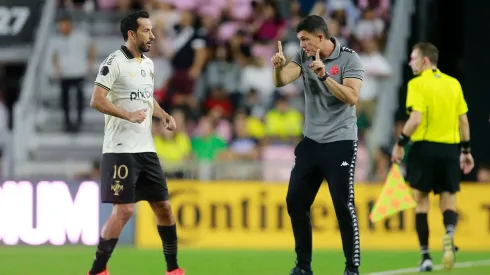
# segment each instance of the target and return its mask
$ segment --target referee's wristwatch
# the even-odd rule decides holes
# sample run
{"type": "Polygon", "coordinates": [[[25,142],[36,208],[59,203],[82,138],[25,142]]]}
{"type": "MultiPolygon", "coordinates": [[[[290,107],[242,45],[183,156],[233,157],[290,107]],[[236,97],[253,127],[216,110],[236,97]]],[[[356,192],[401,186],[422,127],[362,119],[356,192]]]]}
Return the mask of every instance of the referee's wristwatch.
{"type": "Polygon", "coordinates": [[[330,75],[326,72],[325,71],[325,75],[323,77],[319,77],[319,78],[322,82],[326,80],[330,75]]]}

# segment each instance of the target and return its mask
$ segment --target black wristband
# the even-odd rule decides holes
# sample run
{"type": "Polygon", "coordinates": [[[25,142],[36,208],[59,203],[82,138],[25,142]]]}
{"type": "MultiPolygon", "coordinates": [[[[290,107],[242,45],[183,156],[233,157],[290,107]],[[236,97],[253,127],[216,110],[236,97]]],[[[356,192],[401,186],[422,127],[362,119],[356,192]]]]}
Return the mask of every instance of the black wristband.
{"type": "Polygon", "coordinates": [[[470,141],[468,140],[469,141],[464,141],[460,142],[460,146],[461,150],[462,153],[466,154],[470,153],[471,149],[470,148],[470,141]]]}
{"type": "Polygon", "coordinates": [[[319,77],[319,78],[321,81],[325,81],[330,75],[326,72],[324,76],[323,77],[319,77]]]}
{"type": "Polygon", "coordinates": [[[398,143],[398,145],[403,147],[404,146],[410,141],[410,137],[406,135],[402,132],[399,137],[398,140],[397,145],[398,143]]]}

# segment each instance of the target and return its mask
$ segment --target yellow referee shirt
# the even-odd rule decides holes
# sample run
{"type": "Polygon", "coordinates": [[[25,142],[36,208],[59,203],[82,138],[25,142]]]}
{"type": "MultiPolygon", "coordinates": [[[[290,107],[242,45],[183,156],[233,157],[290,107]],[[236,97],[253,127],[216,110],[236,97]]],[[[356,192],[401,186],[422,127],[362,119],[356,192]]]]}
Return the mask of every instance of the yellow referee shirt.
{"type": "Polygon", "coordinates": [[[406,104],[407,112],[417,111],[422,113],[422,119],[420,124],[411,137],[412,142],[423,141],[451,144],[455,144],[460,143],[459,120],[459,116],[467,113],[468,109],[467,104],[464,98],[461,86],[458,80],[437,70],[428,69],[422,72],[421,75],[409,81],[406,104]]]}

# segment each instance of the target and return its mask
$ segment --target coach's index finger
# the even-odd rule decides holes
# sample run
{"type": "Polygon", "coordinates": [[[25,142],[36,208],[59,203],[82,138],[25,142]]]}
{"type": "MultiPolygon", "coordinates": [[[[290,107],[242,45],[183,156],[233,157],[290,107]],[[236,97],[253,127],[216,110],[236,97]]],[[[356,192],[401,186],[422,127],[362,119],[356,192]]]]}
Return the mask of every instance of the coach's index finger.
{"type": "Polygon", "coordinates": [[[283,54],[282,47],[282,42],[280,41],[278,41],[278,50],[280,54],[283,54]]]}
{"type": "Polygon", "coordinates": [[[316,60],[318,61],[322,60],[320,58],[320,49],[318,49],[316,53],[316,60]]]}

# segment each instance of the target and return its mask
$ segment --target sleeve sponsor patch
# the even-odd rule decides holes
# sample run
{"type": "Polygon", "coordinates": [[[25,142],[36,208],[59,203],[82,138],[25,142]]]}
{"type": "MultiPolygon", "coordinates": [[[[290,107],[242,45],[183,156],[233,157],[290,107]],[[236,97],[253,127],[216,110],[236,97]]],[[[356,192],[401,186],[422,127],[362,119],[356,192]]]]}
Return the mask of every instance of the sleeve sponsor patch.
{"type": "Polygon", "coordinates": [[[103,66],[100,71],[100,73],[102,76],[106,76],[109,72],[109,67],[107,66],[103,66]]]}

